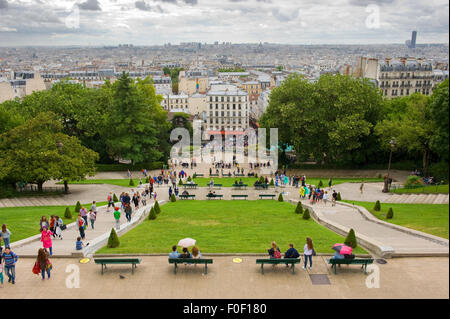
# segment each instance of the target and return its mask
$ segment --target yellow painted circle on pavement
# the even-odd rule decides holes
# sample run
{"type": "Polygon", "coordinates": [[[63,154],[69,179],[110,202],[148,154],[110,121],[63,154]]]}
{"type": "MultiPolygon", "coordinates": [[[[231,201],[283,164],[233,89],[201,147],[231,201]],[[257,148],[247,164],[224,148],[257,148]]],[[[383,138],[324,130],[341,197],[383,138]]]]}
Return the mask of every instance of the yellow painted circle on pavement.
{"type": "Polygon", "coordinates": [[[242,263],[242,259],[240,258],[233,258],[233,262],[236,263],[242,263]]]}
{"type": "Polygon", "coordinates": [[[91,260],[88,258],[82,258],[84,259],[80,259],[79,262],[83,264],[87,263],[91,260]]]}

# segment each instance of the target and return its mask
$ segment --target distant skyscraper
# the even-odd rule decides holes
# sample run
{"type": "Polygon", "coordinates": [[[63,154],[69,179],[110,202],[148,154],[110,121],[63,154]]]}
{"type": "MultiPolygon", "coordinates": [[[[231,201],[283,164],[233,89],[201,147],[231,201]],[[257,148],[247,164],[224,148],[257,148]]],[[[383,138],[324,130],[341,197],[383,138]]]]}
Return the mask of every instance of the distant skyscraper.
{"type": "Polygon", "coordinates": [[[416,44],[417,31],[412,31],[412,36],[410,46],[410,48],[415,48],[416,44]]]}

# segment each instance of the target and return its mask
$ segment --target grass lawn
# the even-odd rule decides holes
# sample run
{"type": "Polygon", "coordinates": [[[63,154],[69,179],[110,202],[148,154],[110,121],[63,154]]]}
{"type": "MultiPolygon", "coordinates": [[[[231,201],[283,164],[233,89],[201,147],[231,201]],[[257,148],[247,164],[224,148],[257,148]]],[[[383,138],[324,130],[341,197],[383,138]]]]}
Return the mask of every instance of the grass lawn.
{"type": "Polygon", "coordinates": [[[373,210],[375,203],[373,202],[362,202],[345,200],[344,202],[351,203],[364,207],[376,217],[384,221],[409,228],[421,231],[437,236],[449,239],[449,204],[407,204],[381,203],[381,211],[378,212],[373,210]],[[386,219],[385,216],[390,207],[392,207],[394,214],[393,219],[386,219]]]}
{"type": "MultiPolygon", "coordinates": [[[[69,207],[71,208],[73,219],[71,220],[65,218],[64,213],[67,206],[41,206],[19,207],[14,207],[0,208],[0,224],[6,224],[8,229],[11,231],[11,243],[34,235],[39,234],[39,222],[41,217],[45,215],[48,219],[50,215],[57,215],[61,217],[66,225],[67,224],[75,221],[75,215],[74,213],[75,205],[69,207]]],[[[107,202],[97,202],[97,207],[103,206],[107,202]]],[[[86,204],[85,207],[89,209],[90,204],[86,204]]]]}
{"type": "MultiPolygon", "coordinates": [[[[132,187],[134,186],[129,186],[129,181],[131,181],[127,178],[128,179],[90,179],[78,181],[72,181],[68,183],[71,184],[109,184],[126,187],[132,187]]],[[[139,179],[134,178],[136,179],[133,179],[135,186],[139,186],[139,179]]],[[[144,183],[145,183],[145,178],[144,178],[140,180],[144,183]]],[[[58,182],[58,184],[62,184],[62,182],[58,182]]]]}
{"type": "Polygon", "coordinates": [[[430,185],[421,187],[413,188],[407,188],[391,189],[392,194],[393,193],[410,194],[431,194],[435,193],[444,194],[449,194],[449,186],[448,184],[446,185],[440,185],[434,186],[430,185]]]}
{"type": "MultiPolygon", "coordinates": [[[[132,230],[120,237],[120,246],[116,248],[102,248],[96,253],[169,253],[172,245],[177,244],[180,239],[188,237],[196,239],[201,252],[206,253],[266,253],[272,241],[276,241],[282,251],[286,251],[290,242],[302,253],[306,237],[311,237],[317,252],[328,253],[335,253],[331,248],[335,243],[340,243],[344,241],[343,237],[316,223],[313,219],[303,220],[300,215],[294,214],[295,206],[285,202],[263,200],[251,201],[186,201],[169,202],[161,207],[162,211],[155,221],[146,220],[132,230]]],[[[365,251],[359,246],[354,253],[365,253],[365,251]]]]}

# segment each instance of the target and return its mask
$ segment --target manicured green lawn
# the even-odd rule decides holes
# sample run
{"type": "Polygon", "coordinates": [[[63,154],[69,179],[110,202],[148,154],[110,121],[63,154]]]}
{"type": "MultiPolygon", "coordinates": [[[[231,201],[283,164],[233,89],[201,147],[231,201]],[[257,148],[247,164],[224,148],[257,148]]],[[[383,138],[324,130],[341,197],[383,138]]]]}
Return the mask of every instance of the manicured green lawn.
{"type": "Polygon", "coordinates": [[[373,210],[375,203],[371,202],[362,202],[345,200],[344,202],[351,203],[364,207],[375,216],[381,220],[434,235],[448,239],[449,237],[449,204],[405,204],[381,203],[381,211],[378,212],[373,210]],[[391,219],[386,219],[385,216],[391,206],[395,216],[391,219]]]}
{"type": "MultiPolygon", "coordinates": [[[[302,253],[306,237],[312,237],[316,252],[329,253],[335,252],[330,248],[336,243],[340,243],[344,241],[343,237],[316,223],[313,219],[303,220],[300,215],[294,214],[295,206],[288,203],[268,200],[246,201],[209,201],[185,200],[166,204],[161,206],[162,211],[156,220],[145,220],[134,229],[120,237],[120,247],[111,249],[106,247],[99,249],[98,253],[169,253],[172,245],[177,244],[180,239],[188,237],[196,239],[201,252],[206,253],[266,253],[272,241],[276,241],[282,251],[286,251],[290,242],[302,253]]],[[[365,251],[359,246],[354,253],[365,253],[365,251]]]]}
{"type": "MultiPolygon", "coordinates": [[[[108,184],[126,187],[132,187],[134,186],[129,186],[129,179],[86,179],[88,180],[74,181],[69,182],[69,184],[108,184]]],[[[133,179],[135,186],[139,186],[139,181],[140,179],[133,179]]],[[[145,183],[145,178],[141,179],[143,183],[145,183]]],[[[57,183],[61,185],[62,182],[57,183]]]]}
{"type": "Polygon", "coordinates": [[[391,189],[391,192],[395,193],[418,194],[420,193],[425,194],[439,193],[442,194],[449,194],[449,185],[444,185],[432,186],[428,185],[428,186],[423,185],[425,186],[414,188],[407,188],[391,189]]]}
{"type": "MultiPolygon", "coordinates": [[[[11,243],[34,235],[39,234],[39,226],[40,218],[45,215],[48,219],[50,215],[57,215],[61,217],[66,225],[67,224],[75,221],[75,215],[74,211],[75,205],[69,206],[72,212],[73,217],[72,221],[64,217],[66,206],[40,206],[0,208],[0,224],[6,224],[8,229],[11,231],[11,243]]],[[[99,207],[106,204],[106,202],[98,202],[96,207],[99,207]]],[[[86,204],[85,206],[88,210],[91,204],[86,204]]]]}

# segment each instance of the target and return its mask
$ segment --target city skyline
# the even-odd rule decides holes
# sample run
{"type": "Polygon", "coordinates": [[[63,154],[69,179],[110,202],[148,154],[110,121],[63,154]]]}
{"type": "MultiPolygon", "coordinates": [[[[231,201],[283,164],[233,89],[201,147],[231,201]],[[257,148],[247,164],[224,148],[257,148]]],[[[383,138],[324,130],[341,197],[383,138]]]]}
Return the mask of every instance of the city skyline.
{"type": "Polygon", "coordinates": [[[197,42],[206,43],[222,42],[243,43],[255,43],[264,42],[295,45],[346,44],[350,45],[365,44],[399,44],[410,38],[412,30],[417,30],[417,44],[448,43],[449,30],[448,2],[439,0],[428,1],[424,3],[419,1],[408,1],[407,5],[403,2],[396,0],[368,1],[341,0],[333,1],[321,1],[319,5],[313,1],[258,0],[228,0],[219,2],[210,0],[143,0],[139,1],[119,0],[83,0],[75,1],[63,0],[58,2],[47,0],[0,0],[0,46],[91,46],[114,45],[126,43],[142,46],[161,45],[165,43],[197,42]]]}

